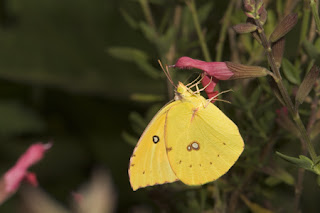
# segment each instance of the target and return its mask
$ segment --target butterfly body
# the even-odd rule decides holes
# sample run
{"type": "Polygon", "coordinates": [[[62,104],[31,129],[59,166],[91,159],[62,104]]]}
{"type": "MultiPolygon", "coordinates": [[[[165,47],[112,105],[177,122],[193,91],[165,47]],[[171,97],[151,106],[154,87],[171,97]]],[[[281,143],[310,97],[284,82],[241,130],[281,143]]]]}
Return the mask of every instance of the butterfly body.
{"type": "Polygon", "coordinates": [[[200,185],[215,180],[227,172],[236,161],[242,152],[244,147],[244,143],[236,125],[215,106],[199,94],[194,92],[180,82],[176,91],[175,101],[169,103],[160,110],[154,117],[140,138],[130,160],[129,170],[130,182],[133,190],[143,187],[159,184],[168,183],[180,180],[184,183],[190,185],[200,185]]]}

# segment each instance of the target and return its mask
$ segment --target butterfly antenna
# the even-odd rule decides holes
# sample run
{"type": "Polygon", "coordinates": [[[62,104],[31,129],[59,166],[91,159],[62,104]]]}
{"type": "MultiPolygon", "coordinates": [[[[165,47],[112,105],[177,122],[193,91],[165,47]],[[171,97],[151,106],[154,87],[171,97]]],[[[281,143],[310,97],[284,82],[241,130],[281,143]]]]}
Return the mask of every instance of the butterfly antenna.
{"type": "Polygon", "coordinates": [[[188,87],[193,84],[197,81],[199,81],[199,79],[201,76],[202,75],[198,75],[196,79],[195,79],[191,82],[185,85],[188,87]]]}
{"type": "Polygon", "coordinates": [[[161,68],[165,74],[170,83],[176,88],[176,85],[174,84],[169,72],[168,67],[166,64],[166,68],[165,70],[160,60],[158,60],[158,62],[161,68]]]}
{"type": "Polygon", "coordinates": [[[195,86],[199,85],[204,77],[205,76],[200,75],[202,77],[199,79],[197,78],[196,80],[198,81],[189,87],[190,88],[191,88],[195,86]]]}

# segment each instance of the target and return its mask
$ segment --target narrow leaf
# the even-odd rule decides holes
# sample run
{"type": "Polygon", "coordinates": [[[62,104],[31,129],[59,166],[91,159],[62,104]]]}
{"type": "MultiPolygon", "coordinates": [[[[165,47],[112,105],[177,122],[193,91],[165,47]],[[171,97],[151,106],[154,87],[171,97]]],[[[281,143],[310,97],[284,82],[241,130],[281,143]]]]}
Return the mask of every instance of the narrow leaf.
{"type": "Polygon", "coordinates": [[[297,166],[305,169],[311,171],[313,171],[313,164],[312,160],[304,156],[300,155],[299,158],[292,157],[282,154],[278,152],[276,152],[277,155],[283,159],[297,166]]]}
{"type": "Polygon", "coordinates": [[[277,41],[278,40],[284,36],[290,31],[292,30],[292,29],[296,24],[298,19],[298,15],[296,13],[292,13],[292,14],[287,15],[276,27],[270,37],[270,41],[273,42],[277,41]]]}
{"type": "Polygon", "coordinates": [[[121,9],[120,8],[120,12],[124,19],[132,29],[138,29],[139,25],[138,22],[133,19],[125,10],[121,9]]]}
{"type": "Polygon", "coordinates": [[[122,134],[122,138],[129,144],[133,146],[137,146],[136,145],[138,141],[138,138],[132,135],[125,131],[123,131],[122,134]]]}
{"type": "Polygon", "coordinates": [[[299,71],[291,62],[286,59],[283,59],[282,64],[283,71],[286,78],[292,83],[298,85],[300,84],[300,80],[299,71]]]}
{"type": "Polygon", "coordinates": [[[303,42],[303,46],[306,52],[310,57],[311,58],[316,60],[316,63],[314,64],[319,64],[320,62],[320,51],[310,42],[306,40],[304,41],[303,42]]]}
{"type": "Polygon", "coordinates": [[[268,167],[263,170],[272,177],[277,179],[289,185],[293,185],[295,181],[293,176],[282,168],[278,167],[272,168],[274,167],[268,167]]]}
{"type": "Polygon", "coordinates": [[[319,135],[320,133],[320,120],[318,120],[312,127],[310,135],[310,138],[313,139],[319,135]]]}
{"type": "Polygon", "coordinates": [[[135,62],[135,60],[141,60],[145,61],[148,59],[148,55],[144,52],[138,49],[127,47],[111,47],[107,49],[107,53],[114,57],[122,60],[131,62],[135,62]]]}
{"type": "Polygon", "coordinates": [[[240,195],[240,197],[242,200],[247,206],[251,211],[253,213],[273,213],[273,211],[267,209],[261,206],[256,203],[254,203],[247,199],[244,195],[240,195]]]}
{"type": "Polygon", "coordinates": [[[143,128],[148,124],[146,122],[140,114],[136,112],[131,112],[129,115],[129,119],[136,125],[143,128]]]}
{"type": "Polygon", "coordinates": [[[142,94],[134,93],[136,94],[132,94],[130,97],[131,100],[142,102],[152,102],[163,101],[165,98],[164,97],[160,95],[146,94],[142,94]]]}
{"type": "Polygon", "coordinates": [[[126,61],[135,63],[138,67],[148,75],[154,79],[158,78],[161,74],[158,70],[153,67],[148,61],[149,57],[146,53],[138,49],[127,47],[111,47],[107,49],[107,53],[116,58],[126,61]]]}
{"type": "Polygon", "coordinates": [[[295,98],[296,104],[296,108],[301,104],[302,104],[304,100],[308,95],[313,87],[318,77],[319,73],[320,70],[318,66],[314,65],[311,69],[307,74],[301,84],[297,92],[296,99],[295,98]]]}

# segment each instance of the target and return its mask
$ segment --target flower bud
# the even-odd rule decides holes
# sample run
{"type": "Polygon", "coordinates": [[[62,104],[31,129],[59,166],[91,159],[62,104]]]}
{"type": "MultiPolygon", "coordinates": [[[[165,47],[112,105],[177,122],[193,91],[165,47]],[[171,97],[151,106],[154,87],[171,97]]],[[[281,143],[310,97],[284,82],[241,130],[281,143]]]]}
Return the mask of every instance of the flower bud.
{"type": "Polygon", "coordinates": [[[264,25],[267,19],[267,10],[263,7],[262,6],[259,13],[260,17],[259,22],[262,24],[260,25],[264,25]]]}
{"type": "Polygon", "coordinates": [[[272,33],[269,40],[272,42],[274,42],[278,40],[284,36],[290,31],[291,31],[294,26],[296,25],[298,18],[297,14],[296,13],[292,13],[288,15],[276,26],[276,27],[272,33]]]}
{"type": "Polygon", "coordinates": [[[279,69],[281,66],[284,50],[285,44],[285,38],[283,37],[277,41],[273,43],[272,44],[272,51],[276,64],[276,65],[279,69]]]}
{"type": "Polygon", "coordinates": [[[320,70],[318,66],[314,65],[309,72],[308,72],[300,86],[297,92],[295,100],[296,100],[296,107],[300,105],[308,95],[313,87],[314,87],[316,81],[320,70]]]}
{"type": "Polygon", "coordinates": [[[249,33],[254,31],[257,30],[257,26],[253,24],[249,23],[239,23],[241,24],[234,25],[232,28],[238,33],[249,33]]]}
{"type": "Polygon", "coordinates": [[[253,0],[243,0],[243,6],[246,12],[251,12],[251,13],[255,11],[255,1],[253,0]]]}

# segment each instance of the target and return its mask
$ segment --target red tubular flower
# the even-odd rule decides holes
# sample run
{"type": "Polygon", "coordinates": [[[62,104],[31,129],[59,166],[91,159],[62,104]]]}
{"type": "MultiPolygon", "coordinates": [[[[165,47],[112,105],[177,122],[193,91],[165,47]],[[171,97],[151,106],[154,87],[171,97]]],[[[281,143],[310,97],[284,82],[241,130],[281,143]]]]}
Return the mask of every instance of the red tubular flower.
{"type": "MultiPolygon", "coordinates": [[[[212,79],[206,75],[201,76],[203,77],[201,81],[202,84],[205,89],[205,91],[209,99],[216,96],[218,93],[218,91],[214,91],[214,89],[219,80],[213,77],[212,78],[212,79]]],[[[215,100],[214,98],[211,102],[213,103],[215,100]]]]}
{"type": "Polygon", "coordinates": [[[204,75],[202,81],[203,87],[205,87],[205,91],[210,99],[213,97],[219,92],[212,91],[219,80],[230,80],[248,78],[253,78],[265,76],[270,73],[266,68],[258,66],[249,66],[235,63],[231,62],[207,62],[199,60],[184,56],[178,59],[175,65],[169,67],[174,67],[182,69],[190,69],[194,68],[202,70],[204,75]]]}
{"type": "Polygon", "coordinates": [[[21,156],[13,167],[6,172],[0,181],[0,185],[4,185],[4,189],[0,189],[0,204],[11,195],[16,192],[20,185],[23,180],[25,180],[33,186],[37,186],[38,184],[35,173],[28,172],[28,168],[39,161],[43,158],[44,154],[51,146],[51,144],[46,144],[38,143],[30,146],[26,152],[21,156]]]}
{"type": "Polygon", "coordinates": [[[190,69],[194,68],[202,70],[209,76],[215,77],[216,79],[221,80],[228,80],[231,76],[235,75],[234,74],[227,66],[225,62],[207,62],[199,60],[184,56],[184,57],[179,58],[176,63],[176,64],[172,66],[175,67],[182,69],[190,69]]]}

